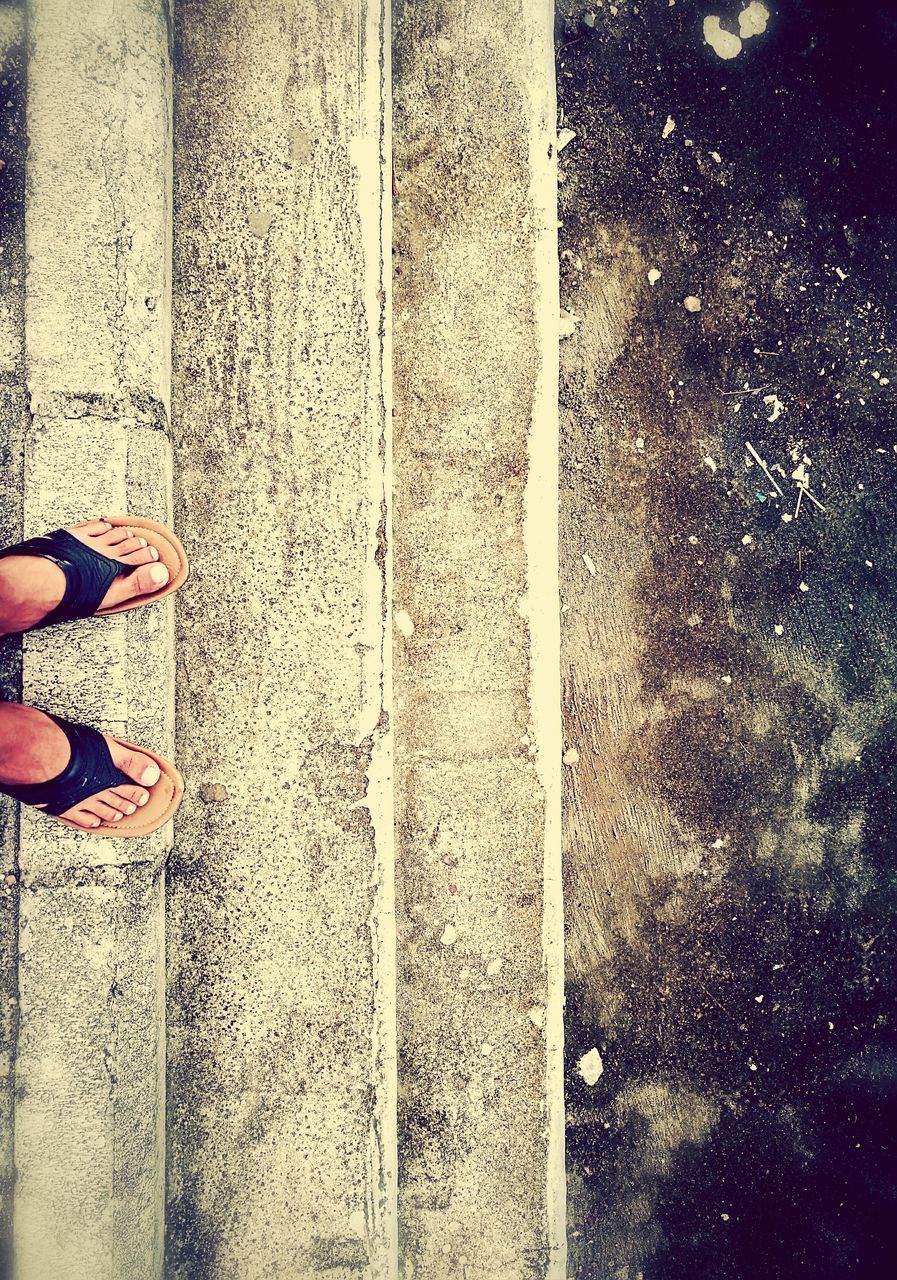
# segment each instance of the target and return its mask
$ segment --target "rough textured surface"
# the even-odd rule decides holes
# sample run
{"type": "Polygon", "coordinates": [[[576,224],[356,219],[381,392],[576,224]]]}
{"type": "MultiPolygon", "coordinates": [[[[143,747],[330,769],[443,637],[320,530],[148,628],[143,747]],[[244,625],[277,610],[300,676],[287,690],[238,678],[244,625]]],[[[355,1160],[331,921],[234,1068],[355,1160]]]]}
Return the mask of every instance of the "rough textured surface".
{"type": "Polygon", "coordinates": [[[717,14],[735,31],[744,7],[677,0],[676,5],[563,6],[558,34],[561,123],[577,134],[561,153],[562,300],[574,314],[562,351],[564,676],[568,766],[566,793],[567,1010],[571,1276],[661,1280],[885,1275],[895,1251],[897,1029],[894,1022],[894,579],[893,274],[894,214],[893,7],[776,1],[767,25],[724,60],[702,38],[703,18],[717,14]]]}
{"type": "MultiPolygon", "coordinates": [[[[25,439],[23,526],[28,535],[103,513],[129,511],[170,520],[170,461],[168,443],[170,212],[170,82],[165,15],[162,7],[92,0],[74,10],[63,0],[45,0],[30,10],[25,341],[31,415],[25,439]]],[[[20,1280],[150,1278],[161,1267],[163,956],[161,867],[170,831],[129,842],[91,840],[25,809],[19,822],[22,893],[20,1040],[16,1068],[16,1254],[20,1280]]],[[[23,700],[172,753],[171,609],[168,604],[33,634],[24,642],[23,700]]]]}
{"type": "Polygon", "coordinates": [[[548,6],[502,5],[470,4],[460,7],[410,0],[396,11],[394,50],[395,649],[401,1275],[489,1280],[564,1275],[562,1086],[560,1074],[560,748],[556,576],[556,438],[557,310],[553,74],[548,6]]]}
{"type": "MultiPolygon", "coordinates": [[[[24,377],[24,86],[25,74],[24,15],[21,5],[1,5],[0,10],[0,244],[0,545],[8,545],[21,537],[22,495],[22,459],[26,412],[24,377]]],[[[17,869],[18,808],[5,797],[0,797],[0,1050],[0,1275],[8,1272],[12,1216],[13,1170],[13,1071],[17,1016],[17,962],[18,896],[17,869]]],[[[19,700],[21,687],[21,645],[15,640],[0,641],[0,698],[19,700]]]]}
{"type": "Polygon", "coordinates": [[[195,586],[179,600],[178,756],[191,786],[176,825],[169,914],[169,1274],[172,1279],[389,1276],[395,1255],[395,1108],[391,904],[387,694],[384,688],[385,580],[383,197],[383,18],[378,8],[339,2],[316,7],[278,0],[254,8],[209,0],[176,10],[174,410],[178,465],[178,526],[192,556],[195,586]]]}

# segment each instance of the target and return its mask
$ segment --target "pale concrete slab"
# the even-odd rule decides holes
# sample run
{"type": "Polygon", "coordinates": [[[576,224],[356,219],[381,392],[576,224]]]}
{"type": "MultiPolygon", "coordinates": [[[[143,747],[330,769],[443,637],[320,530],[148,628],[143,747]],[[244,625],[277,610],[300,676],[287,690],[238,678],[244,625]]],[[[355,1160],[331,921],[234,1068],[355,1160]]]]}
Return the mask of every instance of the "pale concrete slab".
{"type": "Polygon", "coordinates": [[[563,1276],[565,1255],[562,1051],[563,917],[560,895],[560,744],[557,567],[557,256],[554,85],[551,6],[475,3],[456,8],[428,0],[410,0],[396,19],[395,130],[395,647],[399,1023],[401,1275],[438,1280],[563,1276]]]}
{"type": "Polygon", "coordinates": [[[191,550],[195,587],[178,605],[178,755],[191,787],[177,821],[169,900],[169,1274],[172,1280],[392,1276],[395,1263],[395,1092],[388,671],[385,667],[388,519],[387,267],[386,16],[345,1],[303,6],[277,0],[253,8],[221,1],[175,9],[179,72],[176,105],[174,377],[178,525],[191,550]]]}
{"type": "MultiPolygon", "coordinates": [[[[31,414],[25,438],[23,525],[26,536],[108,511],[170,519],[170,451],[167,439],[170,329],[170,79],[167,30],[162,7],[94,0],[34,0],[29,9],[29,62],[25,367],[31,414]]],[[[20,822],[20,868],[27,895],[22,909],[20,1031],[17,1064],[15,1244],[20,1280],[139,1280],[160,1275],[163,1172],[163,865],[171,830],[129,843],[90,839],[24,810],[20,822]]],[[[171,607],[169,603],[96,622],[88,621],[25,637],[22,699],[133,739],[170,755],[173,748],[171,607]]]]}

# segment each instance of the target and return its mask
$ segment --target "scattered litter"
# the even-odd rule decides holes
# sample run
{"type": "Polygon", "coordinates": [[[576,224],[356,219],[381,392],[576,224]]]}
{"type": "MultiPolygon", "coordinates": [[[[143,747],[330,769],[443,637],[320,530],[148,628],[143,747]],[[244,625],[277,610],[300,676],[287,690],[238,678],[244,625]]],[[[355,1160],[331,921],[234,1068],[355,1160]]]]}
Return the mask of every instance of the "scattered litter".
{"type": "Polygon", "coordinates": [[[767,420],[769,423],[775,422],[785,410],[785,405],[780,401],[775,393],[763,397],[763,402],[771,408],[771,413],[767,420]]]}
{"type": "Polygon", "coordinates": [[[783,491],[780,487],[771,473],[766,463],[760,456],[750,441],[746,441],[745,443],[748,451],[761,468],[779,495],[783,497],[783,491]]]}
{"type": "Polygon", "coordinates": [[[697,297],[693,295],[689,295],[684,298],[683,303],[685,309],[691,313],[696,313],[701,311],[701,300],[697,297]]]}
{"type": "Polygon", "coordinates": [[[493,1045],[484,1042],[481,1046],[481,1054],[484,1056],[489,1056],[493,1053],[494,1049],[493,1045]]]}
{"type": "Polygon", "coordinates": [[[742,539],[742,544],[746,546],[752,545],[754,540],[750,534],[745,534],[742,539]]]}
{"type": "Polygon", "coordinates": [[[649,284],[653,287],[661,277],[661,273],[659,269],[655,268],[651,268],[647,273],[647,277],[649,284]]]}
{"type": "Polygon", "coordinates": [[[596,567],[590,556],[584,553],[583,560],[591,575],[596,575],[596,567]]]}
{"type": "Polygon", "coordinates": [[[562,762],[567,765],[573,765],[579,762],[580,756],[578,750],[574,747],[569,747],[564,753],[562,757],[562,762]]]}
{"type": "Polygon", "coordinates": [[[674,131],[676,127],[674,119],[670,116],[668,116],[662,132],[662,137],[665,139],[669,137],[674,131]]]}
{"type": "Polygon", "coordinates": [[[801,581],[799,585],[799,590],[804,593],[809,592],[809,585],[805,581],[801,581]]]}
{"type": "Polygon", "coordinates": [[[570,141],[571,141],[578,135],[574,130],[567,128],[562,128],[557,136],[556,153],[558,153],[564,149],[570,141]]]}
{"type": "Polygon", "coordinates": [[[717,164],[721,164],[721,156],[718,152],[714,151],[710,153],[711,157],[717,164]]]}
{"type": "Polygon", "coordinates": [[[561,308],[560,315],[559,333],[561,338],[570,336],[576,331],[576,325],[580,323],[582,318],[565,308],[561,308]]]}
{"type": "Polygon", "coordinates": [[[588,1085],[594,1085],[602,1075],[604,1068],[601,1056],[597,1048],[593,1048],[579,1060],[578,1067],[579,1073],[588,1085]]]}
{"type": "Polygon", "coordinates": [[[719,17],[711,15],[705,18],[703,24],[703,33],[705,41],[722,60],[730,60],[738,56],[742,48],[742,41],[740,37],[722,28],[719,17]]]}
{"type": "Polygon", "coordinates": [[[774,629],[774,633],[780,637],[784,632],[784,626],[781,624],[775,624],[774,629]]]}
{"type": "Polygon", "coordinates": [[[637,451],[642,452],[644,451],[645,442],[643,437],[638,437],[635,443],[637,451]]]}
{"type": "Polygon", "coordinates": [[[762,34],[766,31],[769,15],[768,9],[756,0],[750,0],[749,4],[739,13],[739,35],[743,40],[762,34]]]}
{"type": "Polygon", "coordinates": [[[457,939],[457,930],[452,924],[447,923],[441,936],[440,940],[443,945],[452,945],[457,939]]]}

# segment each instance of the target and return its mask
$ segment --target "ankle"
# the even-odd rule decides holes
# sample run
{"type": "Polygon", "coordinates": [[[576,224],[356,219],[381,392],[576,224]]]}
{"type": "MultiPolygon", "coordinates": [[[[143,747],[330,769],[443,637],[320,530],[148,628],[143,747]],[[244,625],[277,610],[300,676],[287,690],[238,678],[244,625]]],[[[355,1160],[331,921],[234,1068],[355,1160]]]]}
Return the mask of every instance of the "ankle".
{"type": "Polygon", "coordinates": [[[0,782],[16,785],[46,781],[62,772],[68,762],[70,750],[66,737],[59,728],[47,715],[35,708],[14,704],[2,704],[0,708],[0,782]]]}

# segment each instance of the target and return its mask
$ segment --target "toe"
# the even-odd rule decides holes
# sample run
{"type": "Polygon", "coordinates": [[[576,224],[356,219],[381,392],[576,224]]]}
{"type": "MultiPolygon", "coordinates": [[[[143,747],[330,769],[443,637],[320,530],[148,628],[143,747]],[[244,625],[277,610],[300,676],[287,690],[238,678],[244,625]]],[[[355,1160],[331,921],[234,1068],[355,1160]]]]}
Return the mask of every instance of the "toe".
{"type": "Polygon", "coordinates": [[[118,798],[118,802],[131,808],[126,808],[126,812],[132,812],[138,807],[145,805],[149,798],[149,794],[144,788],[133,785],[122,785],[114,789],[114,793],[118,798]]]}
{"type": "Polygon", "coordinates": [[[126,557],[130,554],[141,549],[147,545],[146,540],[141,537],[134,536],[123,539],[114,545],[114,554],[115,558],[121,559],[126,557]]]}
{"type": "Polygon", "coordinates": [[[152,547],[146,546],[134,550],[121,556],[122,561],[127,564],[134,565],[140,565],[155,562],[158,558],[158,551],[152,547]]]}
{"type": "Polygon", "coordinates": [[[137,562],[145,567],[139,567],[133,572],[115,579],[103,599],[102,606],[107,608],[143,595],[150,595],[160,590],[169,581],[169,574],[164,565],[151,561],[147,562],[150,548],[143,548],[124,560],[124,564],[137,562]]]}
{"type": "Polygon", "coordinates": [[[109,531],[111,527],[107,521],[100,519],[81,523],[70,527],[91,536],[103,534],[109,531]]]}
{"type": "Polygon", "coordinates": [[[136,805],[123,799],[118,793],[117,788],[110,788],[98,794],[97,798],[114,810],[123,815],[131,813],[136,810],[136,805]]]}
{"type": "Polygon", "coordinates": [[[145,787],[150,787],[159,781],[160,773],[159,767],[150,757],[139,752],[133,751],[107,738],[115,765],[136,782],[141,783],[145,787]]]}
{"type": "Polygon", "coordinates": [[[83,807],[78,807],[60,815],[68,820],[73,822],[86,829],[99,827],[101,819],[83,807]]]}
{"type": "Polygon", "coordinates": [[[100,797],[104,792],[83,802],[82,808],[95,815],[105,822],[119,821],[123,816],[122,812],[108,804],[100,797]]]}
{"type": "Polygon", "coordinates": [[[125,526],[112,526],[103,534],[97,540],[107,547],[115,546],[119,543],[134,535],[125,526]]]}

